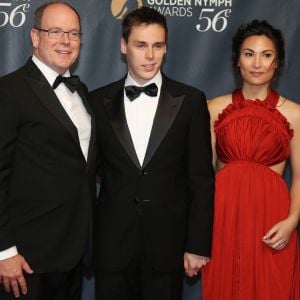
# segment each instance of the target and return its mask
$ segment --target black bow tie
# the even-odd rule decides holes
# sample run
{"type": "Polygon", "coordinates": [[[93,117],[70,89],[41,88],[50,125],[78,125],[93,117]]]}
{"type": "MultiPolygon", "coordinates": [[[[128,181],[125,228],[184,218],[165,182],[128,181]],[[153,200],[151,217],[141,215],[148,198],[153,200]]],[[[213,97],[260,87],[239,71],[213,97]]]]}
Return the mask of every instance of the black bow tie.
{"type": "Polygon", "coordinates": [[[73,94],[78,88],[80,82],[80,78],[77,76],[76,75],[68,77],[64,77],[60,75],[55,79],[55,80],[52,87],[55,89],[57,88],[59,84],[63,82],[68,88],[73,94]]]}
{"type": "Polygon", "coordinates": [[[125,89],[126,94],[130,101],[132,101],[139,97],[142,92],[143,92],[147,95],[153,97],[157,96],[158,90],[158,88],[156,84],[154,83],[152,83],[148,85],[143,87],[135,86],[126,86],[125,89]]]}

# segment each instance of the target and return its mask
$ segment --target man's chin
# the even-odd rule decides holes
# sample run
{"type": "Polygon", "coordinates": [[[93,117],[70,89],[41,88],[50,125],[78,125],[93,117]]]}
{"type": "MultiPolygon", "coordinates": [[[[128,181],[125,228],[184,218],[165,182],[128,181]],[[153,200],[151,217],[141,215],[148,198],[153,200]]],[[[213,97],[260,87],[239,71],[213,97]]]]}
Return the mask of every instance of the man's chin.
{"type": "Polygon", "coordinates": [[[152,78],[156,76],[159,71],[160,70],[154,70],[156,71],[151,70],[153,71],[146,72],[144,75],[144,80],[147,81],[151,80],[152,78]]]}

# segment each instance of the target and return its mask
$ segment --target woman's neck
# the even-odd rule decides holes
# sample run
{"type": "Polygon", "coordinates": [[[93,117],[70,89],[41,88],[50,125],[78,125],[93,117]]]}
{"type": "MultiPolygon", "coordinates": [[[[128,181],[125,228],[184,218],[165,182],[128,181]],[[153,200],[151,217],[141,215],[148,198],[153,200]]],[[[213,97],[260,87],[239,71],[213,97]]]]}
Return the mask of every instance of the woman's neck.
{"type": "Polygon", "coordinates": [[[244,83],[242,89],[243,95],[245,99],[255,100],[256,99],[263,100],[267,97],[269,90],[269,85],[262,85],[258,86],[250,85],[244,83]]]}

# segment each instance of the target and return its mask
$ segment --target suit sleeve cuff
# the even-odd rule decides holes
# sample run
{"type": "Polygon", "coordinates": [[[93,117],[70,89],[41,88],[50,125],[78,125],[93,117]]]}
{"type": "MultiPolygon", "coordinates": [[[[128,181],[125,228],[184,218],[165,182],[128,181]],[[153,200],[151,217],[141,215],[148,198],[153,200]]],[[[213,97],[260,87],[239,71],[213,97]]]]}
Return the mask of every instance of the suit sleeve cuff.
{"type": "Polygon", "coordinates": [[[18,254],[17,248],[18,247],[14,246],[12,247],[11,247],[5,250],[1,251],[0,252],[0,260],[4,260],[12,257],[18,254]]]}

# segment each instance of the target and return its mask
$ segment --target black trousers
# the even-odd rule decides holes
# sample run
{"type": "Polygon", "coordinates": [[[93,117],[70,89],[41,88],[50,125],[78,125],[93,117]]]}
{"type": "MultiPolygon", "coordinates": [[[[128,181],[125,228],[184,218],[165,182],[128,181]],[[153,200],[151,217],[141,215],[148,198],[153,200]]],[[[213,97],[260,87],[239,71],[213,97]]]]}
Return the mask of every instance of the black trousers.
{"type": "Polygon", "coordinates": [[[137,238],[136,253],[127,266],[127,267],[119,271],[109,271],[95,270],[96,300],[178,300],[182,299],[183,269],[170,272],[155,271],[146,255],[144,238],[141,225],[138,221],[139,233],[137,238]]]}
{"type": "Polygon", "coordinates": [[[162,272],[155,270],[151,267],[137,262],[135,258],[124,270],[117,272],[110,272],[96,271],[95,275],[96,293],[96,300],[178,300],[182,299],[182,292],[183,272],[179,271],[169,272],[162,272]]]}
{"type": "MultiPolygon", "coordinates": [[[[73,269],[67,272],[57,272],[38,274],[24,274],[27,285],[28,291],[27,295],[22,295],[17,299],[26,300],[81,300],[82,273],[82,262],[73,269]]],[[[16,300],[12,292],[8,293],[5,292],[4,287],[0,284],[0,300],[16,300]]]]}

